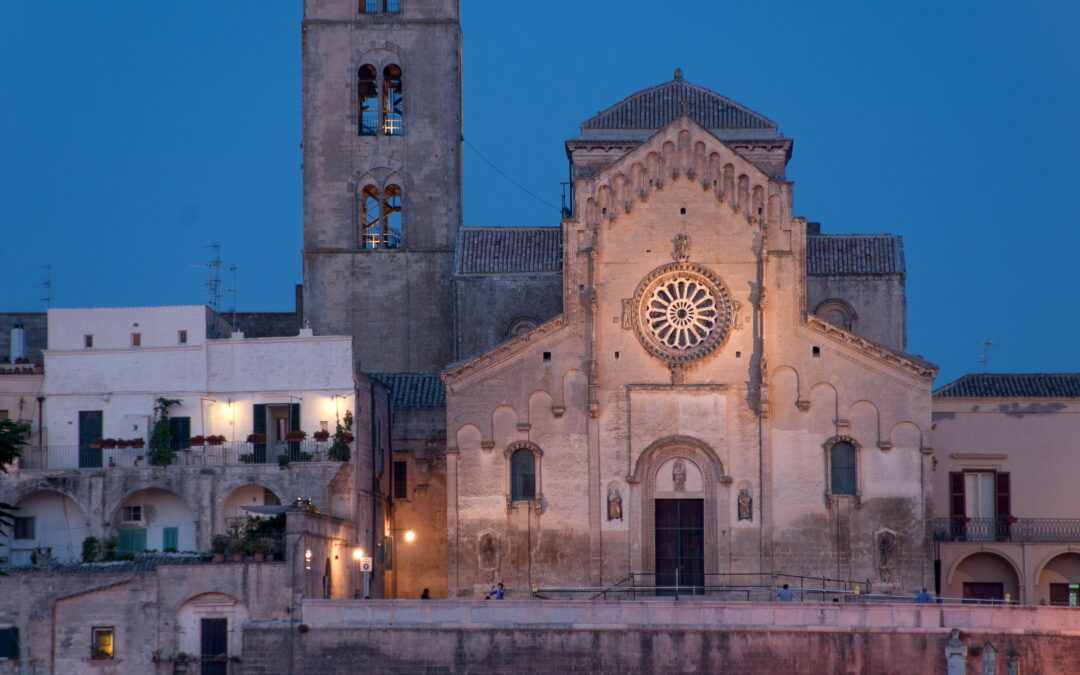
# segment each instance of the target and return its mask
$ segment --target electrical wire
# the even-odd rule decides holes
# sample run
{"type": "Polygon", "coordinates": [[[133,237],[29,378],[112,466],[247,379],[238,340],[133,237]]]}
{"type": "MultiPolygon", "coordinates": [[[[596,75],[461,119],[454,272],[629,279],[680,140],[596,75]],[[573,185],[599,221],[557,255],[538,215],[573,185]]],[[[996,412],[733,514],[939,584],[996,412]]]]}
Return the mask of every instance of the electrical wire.
{"type": "Polygon", "coordinates": [[[481,159],[491,167],[495,171],[519,189],[545,205],[561,213],[561,209],[526,188],[500,169],[490,160],[485,156],[472,144],[462,136],[463,143],[470,148],[481,159]]]}

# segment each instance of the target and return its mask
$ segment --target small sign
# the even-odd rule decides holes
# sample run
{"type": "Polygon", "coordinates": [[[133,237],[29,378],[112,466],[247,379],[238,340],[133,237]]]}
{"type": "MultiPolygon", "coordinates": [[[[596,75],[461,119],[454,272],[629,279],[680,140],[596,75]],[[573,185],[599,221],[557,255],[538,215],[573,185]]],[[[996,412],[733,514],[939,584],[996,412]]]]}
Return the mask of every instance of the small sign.
{"type": "Polygon", "coordinates": [[[365,572],[373,572],[373,557],[363,557],[360,561],[360,571],[365,572]]]}

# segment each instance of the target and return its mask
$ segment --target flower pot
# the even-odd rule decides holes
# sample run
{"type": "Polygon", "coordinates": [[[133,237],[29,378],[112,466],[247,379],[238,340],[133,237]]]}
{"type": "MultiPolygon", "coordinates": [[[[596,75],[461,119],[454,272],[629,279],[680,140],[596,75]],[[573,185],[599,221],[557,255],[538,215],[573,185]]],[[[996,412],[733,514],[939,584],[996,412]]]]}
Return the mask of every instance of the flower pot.
{"type": "Polygon", "coordinates": [[[259,552],[253,554],[254,563],[255,562],[263,562],[265,559],[265,553],[259,552]]]}
{"type": "Polygon", "coordinates": [[[225,553],[213,553],[213,561],[216,563],[223,563],[225,560],[225,553]]]}
{"type": "Polygon", "coordinates": [[[232,556],[232,561],[235,562],[243,562],[244,558],[244,554],[242,553],[233,553],[232,556]]]}

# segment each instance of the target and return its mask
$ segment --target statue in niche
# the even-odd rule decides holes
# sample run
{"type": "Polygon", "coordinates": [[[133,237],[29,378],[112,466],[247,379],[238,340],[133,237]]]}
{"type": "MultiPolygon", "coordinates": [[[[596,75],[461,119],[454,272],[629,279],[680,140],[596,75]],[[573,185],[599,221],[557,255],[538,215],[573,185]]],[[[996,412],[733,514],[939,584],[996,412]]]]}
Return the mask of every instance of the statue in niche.
{"type": "Polygon", "coordinates": [[[674,491],[679,492],[685,491],[686,478],[687,474],[685,462],[681,459],[676,459],[673,466],[672,473],[672,478],[674,487],[674,491]]]}
{"type": "Polygon", "coordinates": [[[895,566],[895,538],[893,534],[886,532],[880,535],[878,544],[879,554],[879,567],[884,568],[891,568],[895,566]]]}
{"type": "Polygon", "coordinates": [[[752,497],[748,488],[744,488],[740,490],[737,500],[738,508],[738,520],[752,520],[752,497]]]}
{"type": "Polygon", "coordinates": [[[622,509],[622,499],[620,491],[618,487],[610,487],[607,496],[607,521],[623,520],[622,509]]]}
{"type": "Polygon", "coordinates": [[[488,533],[481,537],[480,545],[481,569],[495,569],[497,566],[497,552],[496,539],[495,535],[488,533]]]}
{"type": "Polygon", "coordinates": [[[673,238],[673,257],[676,262],[686,262],[689,257],[690,238],[687,234],[679,233],[673,238]]]}

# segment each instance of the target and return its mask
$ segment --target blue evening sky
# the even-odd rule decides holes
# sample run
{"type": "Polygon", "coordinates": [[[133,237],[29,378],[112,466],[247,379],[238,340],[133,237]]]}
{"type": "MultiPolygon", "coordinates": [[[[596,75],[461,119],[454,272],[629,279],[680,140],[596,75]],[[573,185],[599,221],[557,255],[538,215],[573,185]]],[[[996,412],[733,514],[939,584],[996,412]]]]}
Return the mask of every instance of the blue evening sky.
{"type": "MultiPolygon", "coordinates": [[[[579,122],[635,91],[668,80],[678,65],[688,80],[724,94],[775,120],[796,145],[787,176],[796,183],[796,214],[822,222],[824,232],[903,234],[908,262],[909,349],[941,365],[939,384],[977,369],[984,338],[993,338],[992,371],[1080,371],[1076,205],[1080,132],[1080,2],[929,1],[887,2],[546,0],[542,2],[463,0],[465,138],[515,180],[555,205],[567,173],[563,140],[575,134],[579,122]]],[[[225,267],[236,265],[240,311],[290,310],[301,275],[300,72],[300,0],[114,0],[44,0],[0,3],[0,143],[0,230],[6,255],[0,311],[42,311],[44,265],[52,265],[53,306],[110,306],[202,303],[211,241],[220,242],[225,267]]],[[[465,148],[465,220],[469,225],[557,225],[558,212],[516,188],[465,148]]]]}

